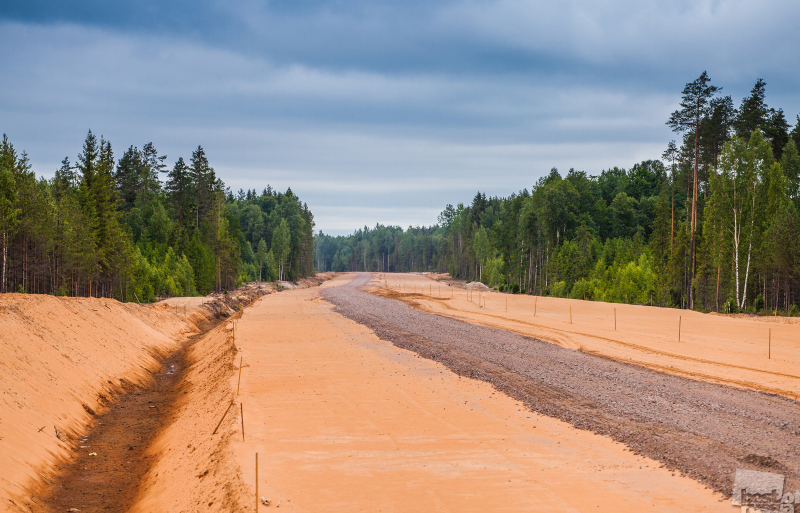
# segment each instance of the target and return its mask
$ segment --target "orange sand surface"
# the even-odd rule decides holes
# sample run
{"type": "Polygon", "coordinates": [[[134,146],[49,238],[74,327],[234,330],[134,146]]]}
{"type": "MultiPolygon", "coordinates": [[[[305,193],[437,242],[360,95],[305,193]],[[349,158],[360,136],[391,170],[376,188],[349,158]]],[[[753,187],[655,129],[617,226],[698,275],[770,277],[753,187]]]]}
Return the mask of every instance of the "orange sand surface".
{"type": "Polygon", "coordinates": [[[76,442],[78,433],[85,431],[92,418],[87,410],[100,411],[106,399],[112,399],[123,378],[131,383],[146,383],[160,367],[153,355],[175,350],[180,340],[196,329],[166,305],[143,306],[102,299],[60,298],[44,295],[2,294],[0,298],[0,441],[0,511],[28,511],[27,486],[50,470],[56,462],[68,456],[69,441],[76,442]]]}
{"type": "Polygon", "coordinates": [[[370,283],[372,292],[401,299],[421,310],[534,337],[571,348],[645,366],[662,372],[784,395],[796,399],[800,396],[800,318],[735,317],[666,308],[487,292],[472,292],[435,281],[428,275],[387,273],[376,275],[370,283]]]}
{"type": "MultiPolygon", "coordinates": [[[[235,341],[244,362],[237,407],[243,406],[245,438],[229,439],[248,489],[248,510],[255,510],[255,453],[259,455],[258,494],[291,511],[395,512],[532,511],[608,512],[677,511],[730,511],[729,503],[690,479],[672,475],[657,462],[629,453],[624,445],[525,410],[520,402],[510,399],[483,382],[461,378],[439,365],[377,338],[370,330],[335,313],[332,306],[319,297],[318,289],[304,289],[263,297],[245,311],[238,325],[235,341]]],[[[352,277],[340,276],[322,287],[342,285],[352,277]]],[[[238,376],[234,372],[228,381],[231,391],[236,389],[238,376]]],[[[555,308],[550,314],[556,324],[555,308]]]]}
{"type": "Polygon", "coordinates": [[[180,385],[183,399],[176,406],[175,420],[163,429],[147,451],[156,460],[140,487],[132,513],[229,512],[242,511],[247,492],[231,448],[231,439],[241,436],[239,412],[231,407],[215,435],[213,433],[234,398],[235,387],[231,388],[228,377],[238,368],[237,350],[233,344],[233,324],[238,315],[211,330],[189,348],[187,358],[192,364],[187,368],[180,385]]]}

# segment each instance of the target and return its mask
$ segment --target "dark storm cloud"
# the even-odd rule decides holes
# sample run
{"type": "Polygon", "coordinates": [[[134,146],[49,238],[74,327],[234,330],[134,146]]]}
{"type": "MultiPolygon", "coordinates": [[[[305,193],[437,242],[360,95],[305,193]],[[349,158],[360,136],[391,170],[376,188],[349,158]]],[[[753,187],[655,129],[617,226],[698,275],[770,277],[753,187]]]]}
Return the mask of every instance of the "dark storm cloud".
{"type": "Polygon", "coordinates": [[[785,109],[792,123],[800,106],[796,95],[800,72],[793,63],[800,47],[793,34],[800,3],[774,1],[628,2],[414,1],[297,1],[259,2],[3,2],[0,12],[0,43],[6,50],[0,60],[5,77],[0,83],[0,118],[15,145],[29,152],[39,173],[49,175],[64,155],[75,156],[88,127],[110,138],[119,152],[128,145],[152,141],[173,160],[203,143],[220,175],[233,187],[290,186],[321,213],[316,217],[321,228],[339,230],[377,221],[409,224],[439,209],[447,202],[467,201],[477,189],[500,195],[529,186],[552,166],[598,172],[603,168],[658,157],[672,135],[663,123],[677,104],[681,87],[705,69],[737,104],[758,76],[767,79],[767,103],[785,109]]]}

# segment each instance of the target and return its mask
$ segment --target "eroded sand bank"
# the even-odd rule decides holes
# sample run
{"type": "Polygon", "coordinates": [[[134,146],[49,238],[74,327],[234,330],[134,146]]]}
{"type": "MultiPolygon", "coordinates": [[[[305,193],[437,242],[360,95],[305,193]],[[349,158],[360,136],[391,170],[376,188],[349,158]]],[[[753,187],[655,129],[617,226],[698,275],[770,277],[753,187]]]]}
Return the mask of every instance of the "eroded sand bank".
{"type": "Polygon", "coordinates": [[[70,448],[77,446],[77,434],[85,431],[92,419],[92,413],[101,410],[121,387],[122,379],[131,384],[145,384],[161,367],[154,355],[172,352],[186,335],[196,331],[195,325],[165,305],[145,306],[102,299],[60,298],[43,295],[3,294],[0,298],[0,445],[0,511],[29,511],[32,502],[29,486],[48,474],[56,463],[68,457],[70,448]]]}

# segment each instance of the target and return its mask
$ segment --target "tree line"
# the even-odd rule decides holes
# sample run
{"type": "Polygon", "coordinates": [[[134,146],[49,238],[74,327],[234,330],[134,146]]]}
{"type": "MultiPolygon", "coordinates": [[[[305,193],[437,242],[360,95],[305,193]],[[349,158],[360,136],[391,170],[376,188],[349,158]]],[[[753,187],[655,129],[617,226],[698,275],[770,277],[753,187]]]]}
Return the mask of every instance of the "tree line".
{"type": "Polygon", "coordinates": [[[19,154],[5,134],[0,145],[0,240],[1,256],[0,291],[115,298],[119,300],[147,302],[163,296],[188,296],[228,290],[248,281],[285,279],[290,280],[313,274],[313,214],[290,189],[281,194],[268,187],[259,194],[254,190],[233,192],[218,178],[201,145],[193,152],[189,161],[179,158],[171,169],[152,143],[128,147],[117,161],[110,142],[89,132],[74,164],[66,157],[52,179],[37,178],[25,151],[19,154]]]}
{"type": "Polygon", "coordinates": [[[665,122],[680,138],[667,144],[663,154],[625,169],[616,167],[591,175],[571,168],[564,176],[554,168],[531,188],[500,198],[477,193],[470,204],[447,205],[434,226],[426,228],[366,227],[347,237],[317,236],[315,263],[320,269],[386,271],[447,271],[457,278],[476,280],[509,292],[669,306],[709,311],[796,311],[800,292],[800,115],[792,129],[782,110],[767,106],[764,81],[759,79],[737,109],[704,72],[682,90],[679,107],[665,122]]]}

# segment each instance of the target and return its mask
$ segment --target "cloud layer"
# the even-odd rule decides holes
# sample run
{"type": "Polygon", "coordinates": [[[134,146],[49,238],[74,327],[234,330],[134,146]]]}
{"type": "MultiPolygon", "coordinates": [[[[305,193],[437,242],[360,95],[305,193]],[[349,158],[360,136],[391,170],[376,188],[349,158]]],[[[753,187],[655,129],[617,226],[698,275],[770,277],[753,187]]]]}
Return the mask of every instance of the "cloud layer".
{"type": "Polygon", "coordinates": [[[766,79],[768,104],[784,108],[791,122],[799,110],[800,70],[793,64],[800,45],[793,35],[800,4],[785,1],[617,2],[524,2],[520,1],[352,2],[303,0],[260,2],[95,2],[69,4],[41,1],[17,2],[0,10],[3,79],[0,83],[0,125],[19,149],[27,149],[38,173],[49,177],[65,154],[74,158],[89,127],[113,142],[117,151],[151,141],[173,161],[202,143],[218,173],[233,188],[291,187],[314,210],[319,230],[340,233],[377,222],[405,225],[435,222],[435,214],[448,202],[468,201],[477,190],[503,195],[530,186],[552,167],[584,169],[592,174],[612,165],[629,166],[640,159],[657,158],[672,135],[663,123],[677,104],[682,86],[705,70],[738,103],[759,76],[766,79]]]}

